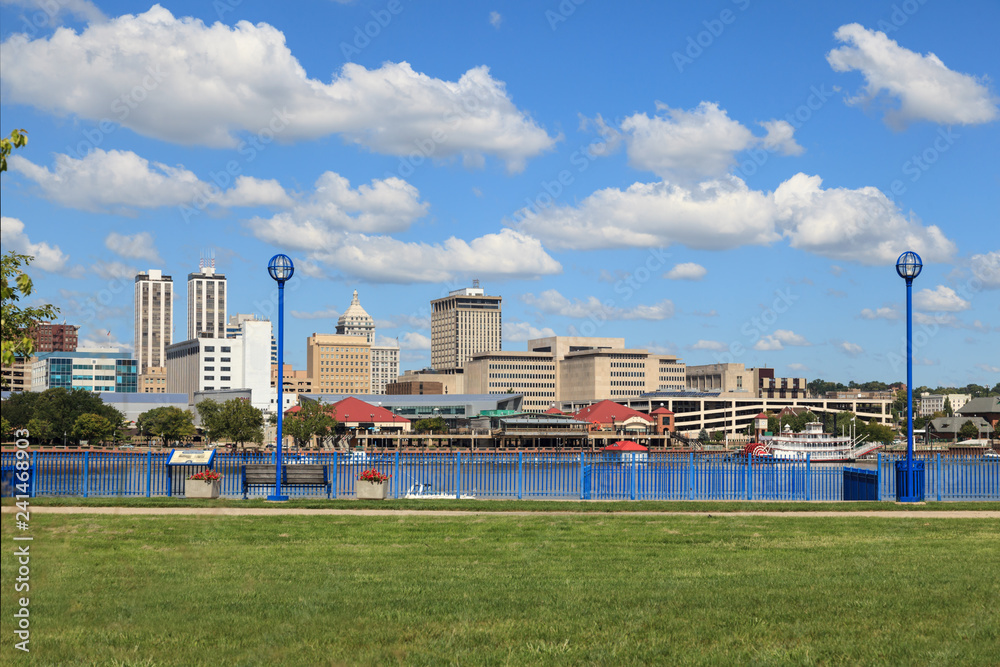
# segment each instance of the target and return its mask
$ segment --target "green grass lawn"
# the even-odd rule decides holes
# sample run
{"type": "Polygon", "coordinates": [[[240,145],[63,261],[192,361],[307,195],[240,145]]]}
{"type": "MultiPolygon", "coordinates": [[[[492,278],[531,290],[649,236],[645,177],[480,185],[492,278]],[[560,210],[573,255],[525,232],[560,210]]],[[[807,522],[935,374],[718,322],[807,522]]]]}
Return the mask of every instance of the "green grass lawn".
{"type": "MultiPolygon", "coordinates": [[[[588,515],[169,517],[34,514],[31,518],[31,662],[35,664],[195,665],[358,664],[997,664],[1000,639],[1000,521],[985,519],[616,516],[608,513],[588,515]]],[[[13,647],[16,568],[13,515],[2,519],[2,663],[28,663],[13,647]]]]}
{"type": "MultiPolygon", "coordinates": [[[[913,503],[875,502],[685,501],[618,501],[474,500],[423,500],[403,499],[376,501],[309,499],[292,500],[282,503],[269,502],[263,499],[189,499],[173,497],[101,497],[54,496],[33,498],[29,501],[33,506],[128,507],[171,507],[268,508],[283,507],[299,509],[461,510],[488,512],[545,512],[560,511],[598,513],[621,512],[727,512],[750,511],[788,512],[842,511],[876,511],[895,512],[920,511],[1000,511],[1000,502],[984,501],[913,503]]],[[[2,505],[13,505],[13,498],[4,498],[2,505]]]]}

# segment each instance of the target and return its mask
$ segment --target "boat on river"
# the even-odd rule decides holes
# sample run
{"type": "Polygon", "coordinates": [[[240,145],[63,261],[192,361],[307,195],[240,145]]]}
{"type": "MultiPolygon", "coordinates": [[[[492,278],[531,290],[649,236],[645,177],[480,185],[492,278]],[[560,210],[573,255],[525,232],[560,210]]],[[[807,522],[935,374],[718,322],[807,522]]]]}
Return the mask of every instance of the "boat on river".
{"type": "Polygon", "coordinates": [[[882,447],[882,443],[874,442],[865,442],[863,438],[855,439],[848,435],[839,435],[824,433],[822,422],[808,422],[803,432],[793,432],[787,428],[781,435],[765,436],[761,443],[769,455],[776,461],[798,460],[803,462],[808,457],[811,462],[835,462],[852,461],[873,452],[882,447]]]}

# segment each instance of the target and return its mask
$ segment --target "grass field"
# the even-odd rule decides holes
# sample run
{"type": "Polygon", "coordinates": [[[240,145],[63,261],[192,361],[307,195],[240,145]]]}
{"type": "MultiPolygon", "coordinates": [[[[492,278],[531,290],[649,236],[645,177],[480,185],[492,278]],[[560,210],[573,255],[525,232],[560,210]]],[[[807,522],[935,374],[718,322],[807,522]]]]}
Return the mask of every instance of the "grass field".
{"type": "MultiPolygon", "coordinates": [[[[34,514],[31,518],[31,663],[36,664],[306,664],[997,664],[1000,639],[1000,521],[985,519],[616,516],[609,514],[564,515],[414,516],[163,517],[34,514]]],[[[16,569],[13,515],[2,515],[2,663],[28,664],[13,647],[16,569]]]]}

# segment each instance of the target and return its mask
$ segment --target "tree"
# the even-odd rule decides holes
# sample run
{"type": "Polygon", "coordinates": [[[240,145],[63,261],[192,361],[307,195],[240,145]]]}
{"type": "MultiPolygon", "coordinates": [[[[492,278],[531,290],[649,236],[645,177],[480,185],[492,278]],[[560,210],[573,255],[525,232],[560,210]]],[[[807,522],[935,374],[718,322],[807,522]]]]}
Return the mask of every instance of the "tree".
{"type": "Polygon", "coordinates": [[[712,440],[715,442],[720,442],[724,439],[725,435],[722,430],[715,430],[712,435],[712,440]]]}
{"type": "Polygon", "coordinates": [[[196,431],[193,422],[193,416],[190,411],[180,409],[174,406],[167,406],[153,409],[140,414],[136,424],[140,434],[145,436],[161,438],[164,446],[170,441],[179,440],[193,435],[196,431]]]}
{"type": "Polygon", "coordinates": [[[23,129],[16,129],[11,132],[10,137],[0,139],[0,172],[7,171],[7,158],[14,148],[20,148],[26,145],[28,141],[27,131],[23,129]]]}
{"type": "Polygon", "coordinates": [[[30,399],[30,416],[48,422],[52,430],[52,437],[68,436],[72,431],[79,415],[91,413],[99,415],[107,419],[113,426],[113,431],[123,427],[125,419],[123,414],[113,407],[105,404],[98,394],[82,389],[70,390],[62,388],[53,388],[39,394],[34,399],[30,399]]]}
{"type": "Polygon", "coordinates": [[[11,423],[7,420],[5,416],[0,416],[0,440],[5,440],[11,432],[13,427],[11,423]]]}
{"type": "Polygon", "coordinates": [[[702,428],[698,435],[698,441],[705,443],[709,441],[709,435],[706,429],[702,428]]]}
{"type": "Polygon", "coordinates": [[[947,417],[951,417],[955,414],[949,397],[946,397],[944,403],[944,412],[947,417]]]}
{"type": "Polygon", "coordinates": [[[963,440],[968,439],[974,439],[979,437],[979,430],[972,420],[967,420],[962,425],[959,430],[958,434],[963,440]]]}
{"type": "Polygon", "coordinates": [[[75,422],[72,431],[72,436],[78,440],[97,441],[105,441],[111,438],[114,434],[115,426],[110,420],[101,415],[92,413],[87,413],[79,416],[75,422]]]}
{"type": "Polygon", "coordinates": [[[240,446],[246,442],[262,443],[263,439],[263,428],[264,420],[262,411],[254,406],[246,399],[235,398],[227,401],[222,405],[217,417],[224,437],[240,446]]]}
{"type": "Polygon", "coordinates": [[[34,258],[29,255],[18,254],[12,251],[1,255],[0,266],[2,270],[2,281],[0,289],[0,350],[2,365],[7,366],[14,365],[16,357],[28,357],[33,353],[34,346],[29,330],[32,324],[41,320],[50,320],[58,313],[58,309],[49,304],[35,307],[20,307],[16,304],[23,298],[29,297],[34,292],[32,280],[24,270],[34,258]]]}
{"type": "Polygon", "coordinates": [[[874,420],[866,424],[860,429],[867,437],[868,441],[873,442],[880,442],[887,445],[891,443],[895,438],[895,432],[888,426],[878,423],[874,420]]]}
{"type": "Polygon", "coordinates": [[[432,418],[418,419],[414,425],[414,429],[418,432],[433,433],[443,434],[448,432],[447,422],[441,417],[436,417],[432,418]]]}
{"type": "Polygon", "coordinates": [[[209,443],[224,437],[223,428],[220,418],[220,414],[222,406],[219,402],[211,399],[206,399],[196,404],[195,407],[199,415],[201,423],[201,428],[206,438],[209,443]]]}
{"type": "Polygon", "coordinates": [[[50,423],[44,420],[36,418],[31,418],[25,426],[29,433],[29,437],[35,438],[36,442],[49,441],[55,434],[50,423]]]}
{"type": "Polygon", "coordinates": [[[321,440],[333,433],[337,426],[337,422],[325,407],[317,401],[307,401],[300,405],[298,411],[286,415],[283,421],[283,433],[294,438],[297,447],[301,448],[310,442],[314,436],[321,440]]]}

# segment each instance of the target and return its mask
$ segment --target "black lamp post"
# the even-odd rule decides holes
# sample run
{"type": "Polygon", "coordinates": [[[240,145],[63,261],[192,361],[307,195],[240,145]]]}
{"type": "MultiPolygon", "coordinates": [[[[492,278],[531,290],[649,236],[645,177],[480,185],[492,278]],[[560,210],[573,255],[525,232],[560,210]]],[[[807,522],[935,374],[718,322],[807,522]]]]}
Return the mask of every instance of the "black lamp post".
{"type": "Polygon", "coordinates": [[[284,285],[292,276],[294,272],[294,266],[292,260],[284,254],[275,254],[268,263],[268,273],[278,284],[278,357],[277,406],[278,410],[277,417],[276,468],[275,493],[267,498],[271,501],[287,501],[289,497],[281,494],[282,463],[283,419],[283,303],[284,285]]]}
{"type": "Polygon", "coordinates": [[[896,263],[897,274],[906,281],[907,371],[907,413],[908,417],[907,450],[906,460],[896,462],[896,490],[897,502],[922,502],[924,498],[924,488],[925,476],[924,461],[913,461],[913,390],[912,363],[913,352],[912,345],[912,282],[922,271],[922,261],[917,253],[910,251],[901,254],[896,263]]]}

